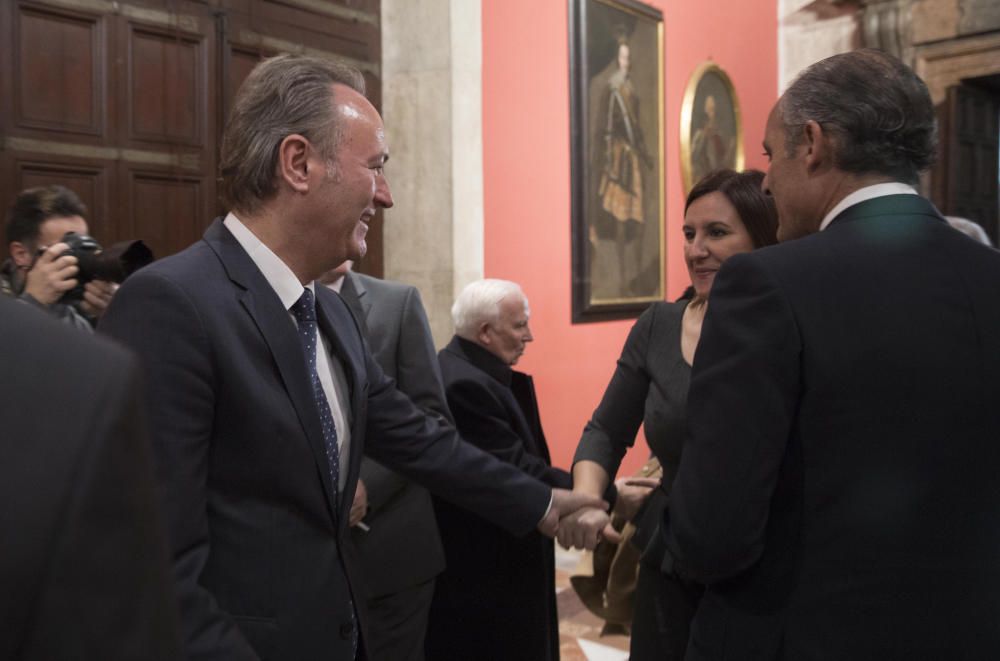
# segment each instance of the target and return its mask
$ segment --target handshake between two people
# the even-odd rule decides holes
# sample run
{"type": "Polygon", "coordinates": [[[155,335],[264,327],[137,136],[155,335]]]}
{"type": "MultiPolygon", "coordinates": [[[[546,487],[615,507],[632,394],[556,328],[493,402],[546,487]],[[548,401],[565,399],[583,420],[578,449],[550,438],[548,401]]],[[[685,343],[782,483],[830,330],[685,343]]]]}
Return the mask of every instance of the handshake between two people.
{"type": "Polygon", "coordinates": [[[593,550],[601,539],[617,544],[621,542],[621,535],[612,523],[612,514],[624,521],[630,521],[638,514],[649,495],[660,483],[659,478],[631,477],[616,481],[618,496],[613,510],[609,513],[607,503],[590,494],[577,491],[553,490],[554,497],[552,511],[557,509],[555,494],[561,491],[566,499],[558,513],[559,519],[551,534],[541,527],[546,521],[539,525],[539,530],[551,537],[557,537],[559,544],[565,548],[593,550]]]}

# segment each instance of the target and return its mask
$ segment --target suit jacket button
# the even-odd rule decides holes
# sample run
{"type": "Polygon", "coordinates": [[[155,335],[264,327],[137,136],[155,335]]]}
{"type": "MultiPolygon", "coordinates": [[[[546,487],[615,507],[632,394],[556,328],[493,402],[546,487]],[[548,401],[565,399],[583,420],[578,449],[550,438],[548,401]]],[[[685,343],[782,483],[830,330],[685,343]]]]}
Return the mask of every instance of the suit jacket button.
{"type": "Polygon", "coordinates": [[[340,637],[345,640],[349,640],[351,638],[354,628],[352,623],[348,622],[342,624],[339,629],[340,637]]]}

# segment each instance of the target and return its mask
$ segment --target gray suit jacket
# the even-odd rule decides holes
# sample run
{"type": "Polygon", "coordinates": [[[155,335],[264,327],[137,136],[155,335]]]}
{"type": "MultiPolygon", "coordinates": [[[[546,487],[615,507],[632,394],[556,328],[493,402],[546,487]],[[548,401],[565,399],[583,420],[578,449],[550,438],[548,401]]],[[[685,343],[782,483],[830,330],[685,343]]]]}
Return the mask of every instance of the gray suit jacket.
{"type": "MultiPolygon", "coordinates": [[[[370,510],[364,521],[371,527],[368,533],[352,528],[352,536],[359,549],[369,595],[375,597],[392,594],[432,579],[444,570],[445,560],[430,496],[426,490],[366,456],[361,465],[361,478],[366,485],[370,510]],[[399,548],[407,548],[407,562],[399,562],[399,548]]],[[[452,418],[445,401],[438,363],[426,315],[417,289],[409,285],[381,280],[363,274],[347,273],[340,293],[358,319],[374,357],[388,376],[396,380],[397,387],[422,409],[434,413],[450,422],[452,418]]]]}

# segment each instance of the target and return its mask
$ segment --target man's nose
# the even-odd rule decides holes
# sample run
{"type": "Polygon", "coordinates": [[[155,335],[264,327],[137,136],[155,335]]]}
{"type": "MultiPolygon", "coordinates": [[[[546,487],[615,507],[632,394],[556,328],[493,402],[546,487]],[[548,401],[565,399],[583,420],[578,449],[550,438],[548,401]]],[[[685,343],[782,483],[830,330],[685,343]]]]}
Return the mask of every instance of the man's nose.
{"type": "Polygon", "coordinates": [[[766,195],[771,195],[769,179],[769,172],[767,172],[762,180],[761,184],[761,188],[762,192],[766,195]]]}
{"type": "Polygon", "coordinates": [[[529,327],[527,325],[525,328],[525,333],[523,337],[523,341],[525,342],[529,342],[533,341],[533,336],[529,327]]]}
{"type": "Polygon", "coordinates": [[[375,199],[376,203],[383,208],[390,208],[394,205],[394,201],[390,189],[387,179],[383,173],[379,178],[377,183],[375,199]]]}

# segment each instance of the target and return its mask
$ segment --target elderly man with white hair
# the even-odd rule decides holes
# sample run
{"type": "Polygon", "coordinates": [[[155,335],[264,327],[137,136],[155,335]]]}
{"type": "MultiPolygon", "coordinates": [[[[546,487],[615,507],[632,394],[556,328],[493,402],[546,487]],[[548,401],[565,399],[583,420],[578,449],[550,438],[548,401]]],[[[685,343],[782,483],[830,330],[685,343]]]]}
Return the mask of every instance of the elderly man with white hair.
{"type": "MultiPolygon", "coordinates": [[[[431,611],[426,647],[428,659],[467,659],[480,658],[548,660],[558,658],[558,634],[554,582],[554,543],[535,532],[518,538],[488,521],[435,498],[435,506],[446,557],[447,569],[438,579],[431,611]]],[[[533,339],[529,326],[530,311],[526,297],[517,283],[487,278],[470,284],[461,292],[452,309],[456,335],[438,355],[449,408],[453,413],[457,429],[465,440],[555,487],[570,488],[572,478],[567,471],[552,467],[541,425],[531,377],[511,369],[533,339]]]]}

